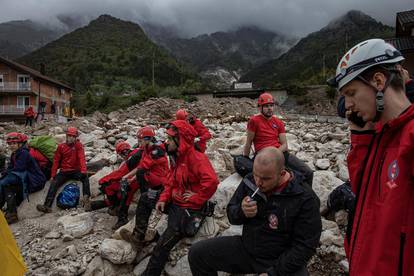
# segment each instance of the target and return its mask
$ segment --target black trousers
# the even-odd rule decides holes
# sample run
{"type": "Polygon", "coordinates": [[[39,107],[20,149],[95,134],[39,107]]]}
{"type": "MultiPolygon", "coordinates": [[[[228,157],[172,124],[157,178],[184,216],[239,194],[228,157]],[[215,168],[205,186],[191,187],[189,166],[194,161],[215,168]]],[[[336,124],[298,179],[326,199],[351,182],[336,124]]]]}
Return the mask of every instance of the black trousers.
{"type": "Polygon", "coordinates": [[[30,118],[26,117],[25,126],[29,125],[32,126],[33,122],[33,118],[30,118]]]}
{"type": "MultiPolygon", "coordinates": [[[[167,228],[158,241],[155,247],[146,269],[142,275],[149,276],[159,276],[163,270],[168,260],[168,256],[173,248],[182,238],[190,236],[187,232],[191,232],[191,229],[187,229],[192,227],[191,219],[187,219],[189,218],[188,214],[197,216],[198,211],[193,211],[184,209],[175,205],[171,205],[168,209],[168,224],[167,228]]],[[[196,233],[201,225],[201,222],[197,229],[196,233]]]]}
{"type": "MultiPolygon", "coordinates": [[[[144,192],[140,197],[139,201],[138,202],[136,211],[135,230],[137,232],[140,234],[140,239],[144,241],[146,231],[148,226],[148,222],[152,212],[159,198],[160,193],[158,193],[157,197],[149,196],[149,192],[144,192]]],[[[159,192],[160,190],[161,192],[161,186],[160,188],[159,192]]]]}
{"type": "Polygon", "coordinates": [[[314,172],[310,168],[305,162],[294,155],[294,154],[288,153],[283,155],[285,155],[285,164],[287,167],[300,173],[304,176],[304,180],[311,188],[312,186],[313,180],[313,176],[314,172]]]}
{"type": "Polygon", "coordinates": [[[58,190],[63,184],[69,180],[78,180],[82,181],[83,195],[87,195],[90,196],[90,186],[89,179],[86,175],[79,172],[59,172],[52,181],[49,188],[45,201],[44,205],[50,207],[52,206],[58,190]]]}
{"type": "MultiPolygon", "coordinates": [[[[190,266],[193,276],[216,276],[218,271],[221,271],[234,274],[255,274],[266,273],[266,271],[269,267],[269,265],[258,261],[255,257],[249,254],[242,243],[241,236],[230,236],[226,237],[219,237],[201,241],[194,244],[190,249],[188,256],[190,266]]],[[[299,271],[289,275],[296,276],[307,276],[308,274],[306,268],[304,268],[299,271]]]]}

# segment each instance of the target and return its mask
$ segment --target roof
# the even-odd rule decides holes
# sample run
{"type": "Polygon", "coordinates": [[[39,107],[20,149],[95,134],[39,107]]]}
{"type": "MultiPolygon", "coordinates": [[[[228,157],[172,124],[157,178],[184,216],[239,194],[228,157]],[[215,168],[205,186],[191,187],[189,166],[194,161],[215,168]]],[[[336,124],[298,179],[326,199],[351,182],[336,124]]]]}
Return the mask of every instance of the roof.
{"type": "Polygon", "coordinates": [[[401,37],[397,38],[392,38],[385,40],[389,43],[393,45],[400,51],[404,54],[404,52],[414,52],[414,37],[401,37]]]}
{"type": "Polygon", "coordinates": [[[74,91],[74,89],[66,84],[42,74],[40,72],[11,60],[5,58],[0,56],[0,62],[1,62],[20,71],[24,72],[31,75],[43,80],[74,91]]]}
{"type": "Polygon", "coordinates": [[[400,22],[402,24],[414,23],[414,10],[408,10],[410,11],[405,11],[397,13],[397,18],[400,22]]]}

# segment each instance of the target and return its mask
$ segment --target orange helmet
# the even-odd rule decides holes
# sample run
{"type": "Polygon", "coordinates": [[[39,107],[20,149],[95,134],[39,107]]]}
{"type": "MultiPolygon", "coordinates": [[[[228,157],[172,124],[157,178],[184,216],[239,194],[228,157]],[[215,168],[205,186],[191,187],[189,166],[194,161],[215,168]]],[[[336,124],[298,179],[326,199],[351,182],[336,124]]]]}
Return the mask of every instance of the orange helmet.
{"type": "Polygon", "coordinates": [[[155,132],[153,128],[149,126],[145,126],[138,130],[137,135],[137,136],[139,139],[143,139],[147,137],[155,137],[155,132]]]}
{"type": "Polygon", "coordinates": [[[78,131],[76,127],[68,127],[66,133],[67,135],[77,137],[79,135],[78,131]]]}
{"type": "Polygon", "coordinates": [[[11,143],[22,143],[24,142],[24,138],[22,134],[17,132],[11,132],[6,135],[6,143],[10,144],[11,143]]]}
{"type": "Polygon", "coordinates": [[[121,154],[122,152],[126,150],[130,150],[131,148],[131,147],[127,142],[123,141],[116,144],[116,150],[117,154],[121,154]]]}
{"type": "Polygon", "coordinates": [[[258,106],[261,106],[267,104],[274,104],[274,100],[272,95],[270,93],[266,92],[264,93],[263,93],[259,96],[258,101],[258,106]]]}
{"type": "Polygon", "coordinates": [[[188,112],[184,109],[179,109],[176,113],[176,120],[186,120],[188,115],[188,112]]]}

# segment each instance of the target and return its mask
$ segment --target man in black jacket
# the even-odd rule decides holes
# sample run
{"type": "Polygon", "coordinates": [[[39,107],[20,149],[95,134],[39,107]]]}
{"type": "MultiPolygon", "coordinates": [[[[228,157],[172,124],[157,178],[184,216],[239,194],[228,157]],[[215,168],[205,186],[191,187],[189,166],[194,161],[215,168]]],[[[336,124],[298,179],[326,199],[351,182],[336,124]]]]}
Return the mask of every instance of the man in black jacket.
{"type": "Polygon", "coordinates": [[[251,273],[258,273],[262,275],[307,275],[306,264],[318,248],[321,231],[321,219],[319,211],[319,201],[316,195],[309,186],[304,184],[300,175],[284,170],[284,154],[273,146],[260,151],[256,157],[253,168],[253,174],[245,177],[235,192],[227,207],[227,213],[230,223],[236,225],[243,225],[242,236],[231,236],[214,238],[196,243],[191,248],[188,256],[190,265],[193,275],[217,275],[218,271],[246,274],[251,273]]]}

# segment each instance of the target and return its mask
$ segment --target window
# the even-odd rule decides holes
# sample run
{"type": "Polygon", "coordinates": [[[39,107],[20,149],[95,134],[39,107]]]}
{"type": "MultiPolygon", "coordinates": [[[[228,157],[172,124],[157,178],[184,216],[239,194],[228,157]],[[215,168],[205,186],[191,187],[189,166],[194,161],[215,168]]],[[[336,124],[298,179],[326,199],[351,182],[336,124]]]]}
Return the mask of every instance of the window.
{"type": "Polygon", "coordinates": [[[3,75],[0,74],[0,87],[4,87],[4,80],[3,75]]]}
{"type": "Polygon", "coordinates": [[[28,75],[18,75],[17,78],[18,84],[18,88],[24,90],[29,90],[30,88],[30,76],[28,75]]]}
{"type": "Polygon", "coordinates": [[[29,107],[30,103],[30,97],[26,96],[18,96],[17,99],[17,108],[26,110],[29,107]]]}

